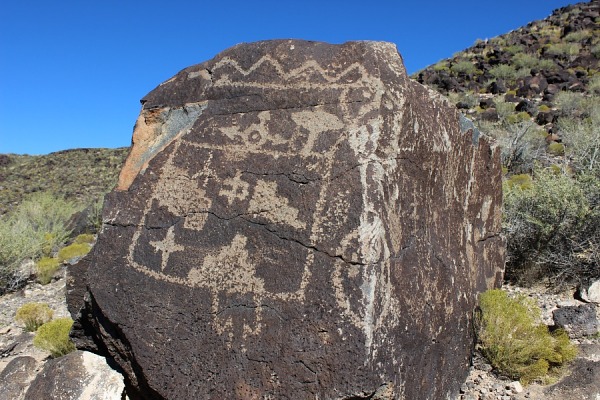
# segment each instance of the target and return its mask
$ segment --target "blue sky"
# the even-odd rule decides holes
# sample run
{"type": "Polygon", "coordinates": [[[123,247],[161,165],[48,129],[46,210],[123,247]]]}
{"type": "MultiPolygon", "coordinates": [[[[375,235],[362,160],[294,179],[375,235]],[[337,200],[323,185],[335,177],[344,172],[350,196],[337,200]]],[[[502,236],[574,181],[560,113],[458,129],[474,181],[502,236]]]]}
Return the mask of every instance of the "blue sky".
{"type": "Polygon", "coordinates": [[[396,43],[410,74],[473,44],[476,39],[490,38],[550,15],[553,9],[574,3],[566,0],[438,1],[383,1],[379,0],[309,1],[156,1],[14,0],[5,2],[0,8],[0,153],[41,154],[72,148],[129,146],[134,123],[140,110],[139,99],[183,68],[211,58],[219,52],[237,43],[280,38],[292,38],[341,43],[350,40],[381,40],[396,43]]]}

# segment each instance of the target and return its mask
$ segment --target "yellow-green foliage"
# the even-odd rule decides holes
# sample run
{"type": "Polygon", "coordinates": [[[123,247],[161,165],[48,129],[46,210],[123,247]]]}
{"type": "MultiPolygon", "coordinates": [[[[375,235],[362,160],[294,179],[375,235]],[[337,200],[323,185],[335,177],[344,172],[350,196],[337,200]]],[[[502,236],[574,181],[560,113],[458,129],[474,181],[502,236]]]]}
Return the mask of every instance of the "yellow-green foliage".
{"type": "Polygon", "coordinates": [[[50,352],[53,357],[59,357],[75,350],[75,347],[69,337],[69,333],[73,323],[73,319],[66,317],[68,318],[60,318],[46,323],[39,327],[33,340],[35,346],[50,352]]]}
{"type": "Polygon", "coordinates": [[[509,189],[517,188],[523,190],[530,189],[532,186],[532,177],[528,174],[517,174],[512,176],[506,180],[506,184],[509,189]]]}
{"type": "Polygon", "coordinates": [[[95,236],[92,234],[79,234],[75,239],[73,243],[80,244],[84,243],[87,244],[91,244],[94,242],[95,236]]]}
{"type": "Polygon", "coordinates": [[[66,226],[69,219],[76,210],[75,204],[49,193],[36,193],[23,202],[9,214],[0,218],[0,294],[7,290],[16,289],[22,282],[24,277],[19,275],[18,269],[23,260],[28,258],[35,259],[44,253],[47,255],[62,244],[68,236],[69,232],[66,226]]]}
{"type": "Polygon", "coordinates": [[[74,243],[61,249],[58,253],[58,261],[62,263],[63,262],[74,258],[81,257],[85,255],[90,251],[91,247],[88,243],[74,243]]]}
{"type": "Polygon", "coordinates": [[[548,106],[544,104],[543,104],[539,106],[538,109],[539,112],[547,112],[551,110],[552,109],[548,106]]]}
{"type": "Polygon", "coordinates": [[[555,155],[556,156],[560,156],[564,155],[565,151],[565,148],[563,144],[555,142],[553,142],[548,145],[547,151],[551,154],[555,155]]]}
{"type": "Polygon", "coordinates": [[[38,281],[43,285],[49,284],[60,265],[58,259],[48,257],[44,257],[36,262],[36,276],[38,281]]]}
{"type": "Polygon", "coordinates": [[[564,43],[549,44],[546,48],[546,52],[551,55],[562,56],[568,56],[572,57],[578,55],[581,49],[580,45],[576,43],[570,43],[562,42],[564,43]]]}
{"type": "Polygon", "coordinates": [[[457,74],[463,74],[467,75],[475,73],[477,69],[474,64],[470,61],[466,60],[462,60],[464,61],[459,61],[451,66],[450,69],[453,72],[457,74]]]}
{"type": "Polygon", "coordinates": [[[516,123],[527,121],[531,119],[530,115],[526,112],[522,111],[520,112],[515,114],[509,115],[506,119],[506,121],[510,124],[518,124],[516,123]]]}
{"type": "Polygon", "coordinates": [[[520,53],[515,55],[512,59],[513,64],[517,66],[519,68],[526,68],[530,69],[538,65],[539,61],[538,57],[535,56],[530,54],[524,53],[520,53]]]}
{"type": "Polygon", "coordinates": [[[24,324],[26,330],[30,332],[36,331],[41,326],[52,319],[53,313],[47,303],[27,303],[20,307],[17,311],[15,316],[15,320],[20,323],[24,324]]]}
{"type": "Polygon", "coordinates": [[[496,289],[480,294],[480,306],[481,312],[477,319],[478,329],[478,335],[483,355],[488,359],[495,369],[513,379],[519,379],[524,385],[536,380],[546,378],[549,372],[567,362],[572,360],[576,355],[576,347],[569,342],[568,337],[564,331],[558,330],[551,335],[546,326],[538,323],[540,316],[540,311],[533,301],[523,296],[511,298],[502,290],[496,289]]]}
{"type": "Polygon", "coordinates": [[[568,42],[580,42],[589,38],[593,36],[591,30],[587,29],[588,30],[575,31],[568,34],[564,37],[564,40],[568,42]]]}

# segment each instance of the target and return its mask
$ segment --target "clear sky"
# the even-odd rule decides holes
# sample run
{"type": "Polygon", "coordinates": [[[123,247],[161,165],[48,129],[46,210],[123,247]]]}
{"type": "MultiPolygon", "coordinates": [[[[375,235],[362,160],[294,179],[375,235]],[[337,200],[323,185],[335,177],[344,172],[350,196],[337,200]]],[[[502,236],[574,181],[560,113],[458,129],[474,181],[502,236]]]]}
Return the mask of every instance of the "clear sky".
{"type": "Polygon", "coordinates": [[[41,154],[72,148],[129,146],[134,123],[140,110],[139,99],[183,68],[211,58],[219,52],[237,43],[271,39],[292,38],[341,43],[350,40],[381,40],[396,43],[410,74],[473,44],[476,39],[490,38],[550,15],[552,10],[576,2],[565,0],[390,1],[376,0],[239,1],[235,0],[206,1],[60,0],[9,0],[0,5],[0,153],[41,154]]]}

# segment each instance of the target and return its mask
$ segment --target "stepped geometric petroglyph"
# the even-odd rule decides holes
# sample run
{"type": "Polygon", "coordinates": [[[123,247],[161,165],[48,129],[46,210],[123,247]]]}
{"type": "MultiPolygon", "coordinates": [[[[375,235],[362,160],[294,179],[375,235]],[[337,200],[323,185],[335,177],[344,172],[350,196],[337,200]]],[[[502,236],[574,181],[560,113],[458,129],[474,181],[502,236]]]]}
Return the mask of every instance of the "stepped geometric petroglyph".
{"type": "Polygon", "coordinates": [[[504,253],[500,231],[501,177],[498,151],[472,130],[462,132],[458,113],[438,95],[408,79],[400,57],[392,43],[350,42],[342,45],[286,40],[237,45],[211,60],[185,69],[146,96],[133,136],[133,145],[116,189],[106,198],[103,229],[93,253],[72,270],[69,297],[70,309],[77,318],[74,335],[80,348],[92,349],[114,359],[125,371],[130,391],[148,398],[390,398],[445,398],[457,392],[467,373],[473,343],[471,317],[477,293],[500,282],[504,253]]]}

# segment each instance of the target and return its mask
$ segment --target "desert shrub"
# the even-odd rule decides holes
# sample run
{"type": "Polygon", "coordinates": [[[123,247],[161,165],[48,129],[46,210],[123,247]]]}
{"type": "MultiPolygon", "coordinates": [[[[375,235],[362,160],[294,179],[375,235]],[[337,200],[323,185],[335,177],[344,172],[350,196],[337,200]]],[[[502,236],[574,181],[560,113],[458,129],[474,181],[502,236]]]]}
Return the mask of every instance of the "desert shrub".
{"type": "Polygon", "coordinates": [[[433,66],[433,70],[436,71],[448,71],[449,69],[447,62],[443,61],[437,63],[433,66]]]}
{"type": "Polygon", "coordinates": [[[19,287],[28,277],[20,275],[19,268],[24,259],[36,259],[44,253],[48,254],[63,244],[69,234],[66,224],[71,216],[76,210],[75,204],[48,193],[37,193],[25,200],[9,215],[0,218],[0,293],[19,287]]]}
{"type": "Polygon", "coordinates": [[[513,103],[504,101],[503,99],[498,98],[494,100],[495,107],[499,117],[501,120],[505,120],[508,116],[514,113],[515,109],[515,104],[513,103]]]}
{"type": "Polygon", "coordinates": [[[524,385],[536,380],[542,380],[554,369],[574,359],[576,355],[576,347],[569,342],[569,338],[564,331],[560,330],[550,333],[546,326],[538,323],[541,314],[539,308],[535,305],[533,300],[522,296],[511,298],[502,290],[496,289],[481,293],[479,301],[480,311],[476,319],[477,331],[482,353],[496,370],[512,379],[519,379],[524,385]]]}
{"type": "Polygon", "coordinates": [[[555,97],[554,102],[561,111],[563,115],[573,115],[578,112],[582,110],[585,106],[586,100],[582,94],[574,92],[567,92],[563,91],[558,93],[555,97]]]}
{"type": "Polygon", "coordinates": [[[459,61],[453,64],[450,68],[451,71],[457,74],[461,74],[468,75],[475,73],[477,69],[473,63],[471,61],[463,60],[464,61],[459,61]]]}
{"type": "Polygon", "coordinates": [[[528,174],[516,174],[509,177],[506,181],[506,185],[508,185],[509,189],[517,188],[521,190],[531,189],[532,185],[532,177],[528,174]]]}
{"type": "Polygon", "coordinates": [[[21,286],[30,277],[20,271],[20,266],[24,259],[33,257],[39,252],[41,247],[36,237],[36,233],[31,226],[25,221],[16,219],[10,216],[0,217],[0,295],[7,291],[15,290],[21,286]]]}
{"type": "Polygon", "coordinates": [[[552,109],[550,107],[544,104],[543,104],[539,106],[538,109],[539,112],[548,112],[552,109]]]}
{"type": "Polygon", "coordinates": [[[525,48],[523,45],[517,44],[515,45],[513,45],[507,46],[503,49],[507,52],[513,55],[515,55],[523,52],[525,48]]]}
{"type": "Polygon", "coordinates": [[[59,250],[58,255],[58,261],[62,263],[62,262],[66,261],[86,255],[91,249],[91,245],[88,243],[74,243],[59,250]]]}
{"type": "Polygon", "coordinates": [[[579,42],[587,39],[591,37],[592,37],[592,32],[589,30],[583,30],[579,31],[575,31],[568,34],[564,37],[564,40],[568,42],[579,42]]]}
{"type": "MultiPolygon", "coordinates": [[[[535,161],[541,157],[545,152],[546,145],[535,124],[528,119],[529,120],[517,123],[509,123],[505,120],[503,124],[495,125],[485,128],[482,127],[482,131],[494,138],[500,146],[502,166],[506,168],[507,172],[511,174],[518,174],[532,171],[535,161]]],[[[506,103],[496,103],[499,104],[508,104],[506,103]]]]}
{"type": "Polygon", "coordinates": [[[600,275],[598,268],[598,246],[600,242],[600,212],[593,202],[596,194],[600,194],[600,182],[593,176],[586,179],[582,176],[575,179],[556,169],[536,169],[531,186],[511,185],[505,182],[503,186],[504,199],[503,230],[507,240],[507,264],[505,276],[507,280],[523,284],[529,284],[542,279],[550,279],[557,286],[563,283],[577,283],[600,275]]]}
{"type": "Polygon", "coordinates": [[[598,58],[600,58],[600,44],[596,44],[598,45],[594,45],[590,50],[592,54],[593,55],[598,58]]]}
{"type": "Polygon", "coordinates": [[[531,119],[531,117],[527,112],[523,111],[522,111],[515,114],[512,114],[506,117],[506,122],[510,124],[515,124],[527,121],[531,119]]]}
{"type": "Polygon", "coordinates": [[[515,82],[518,78],[525,77],[530,75],[530,68],[526,67],[521,68],[517,69],[514,65],[501,64],[490,69],[489,72],[494,78],[498,79],[502,79],[508,82],[515,82]]]}
{"type": "Polygon", "coordinates": [[[73,243],[80,244],[91,244],[94,242],[95,238],[96,237],[92,234],[80,234],[74,239],[73,243]]]}
{"type": "Polygon", "coordinates": [[[552,60],[548,59],[540,59],[538,63],[537,67],[542,70],[552,71],[558,69],[558,65],[552,60]]]}
{"type": "Polygon", "coordinates": [[[43,257],[37,261],[35,267],[37,280],[43,285],[50,283],[56,272],[60,266],[58,259],[49,257],[43,257]]]}
{"type": "Polygon", "coordinates": [[[600,95],[600,74],[595,74],[589,81],[588,86],[588,90],[592,93],[598,95],[600,95]]]}
{"type": "Polygon", "coordinates": [[[15,316],[15,320],[20,323],[24,324],[26,330],[30,332],[36,331],[38,328],[52,319],[53,313],[52,309],[45,303],[27,303],[20,307],[17,311],[15,316]]]}
{"type": "Polygon", "coordinates": [[[560,42],[562,43],[555,43],[547,45],[546,50],[548,54],[565,58],[569,58],[576,57],[579,53],[581,49],[581,45],[575,43],[560,42]]]}
{"type": "Polygon", "coordinates": [[[576,168],[600,175],[600,128],[600,97],[593,97],[585,101],[586,105],[582,107],[579,101],[580,106],[584,111],[583,118],[560,118],[557,125],[559,130],[562,134],[563,138],[568,154],[576,168]]]}
{"type": "Polygon", "coordinates": [[[451,103],[455,104],[462,103],[466,104],[469,108],[473,108],[479,104],[479,100],[477,96],[472,93],[466,92],[457,93],[455,92],[448,93],[448,98],[451,103]]]}
{"type": "Polygon", "coordinates": [[[540,60],[535,56],[530,54],[524,53],[520,53],[515,55],[512,59],[512,63],[518,68],[525,68],[530,69],[537,66],[540,60]]]}
{"type": "Polygon", "coordinates": [[[76,349],[69,337],[69,333],[73,323],[73,319],[66,317],[68,318],[60,318],[46,323],[39,327],[33,340],[33,344],[37,347],[50,352],[53,357],[59,357],[67,354],[76,349]]]}
{"type": "Polygon", "coordinates": [[[553,142],[549,144],[547,149],[548,153],[549,153],[556,156],[563,156],[565,153],[565,146],[561,143],[553,142]]]}

